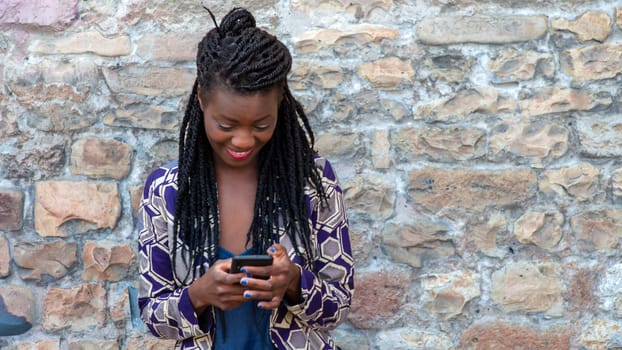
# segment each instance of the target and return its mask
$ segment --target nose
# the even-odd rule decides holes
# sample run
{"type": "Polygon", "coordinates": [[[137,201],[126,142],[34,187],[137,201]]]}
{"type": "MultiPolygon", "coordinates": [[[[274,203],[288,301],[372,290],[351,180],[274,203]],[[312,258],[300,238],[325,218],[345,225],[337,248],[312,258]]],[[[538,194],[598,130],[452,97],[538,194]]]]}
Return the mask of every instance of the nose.
{"type": "Polygon", "coordinates": [[[232,146],[239,150],[247,150],[253,147],[255,142],[252,131],[246,130],[238,130],[233,136],[231,142],[232,146]]]}

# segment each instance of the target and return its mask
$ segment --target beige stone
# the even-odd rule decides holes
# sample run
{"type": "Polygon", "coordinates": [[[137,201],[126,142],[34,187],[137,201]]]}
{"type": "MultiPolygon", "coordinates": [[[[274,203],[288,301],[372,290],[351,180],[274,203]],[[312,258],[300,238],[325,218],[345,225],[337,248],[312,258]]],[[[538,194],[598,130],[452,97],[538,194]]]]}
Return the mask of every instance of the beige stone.
{"type": "Polygon", "coordinates": [[[613,190],[612,192],[615,197],[622,197],[622,168],[619,168],[614,171],[611,176],[611,185],[613,190]]]}
{"type": "Polygon", "coordinates": [[[13,90],[21,104],[27,107],[37,105],[43,101],[48,101],[54,99],[70,102],[77,104],[83,103],[90,95],[89,89],[85,88],[76,89],[73,85],[66,83],[52,83],[48,84],[42,83],[36,83],[31,85],[20,85],[16,84],[13,86],[13,90]]]}
{"type": "Polygon", "coordinates": [[[148,59],[152,61],[163,61],[167,62],[176,61],[195,61],[196,59],[198,45],[205,33],[201,31],[195,32],[176,32],[172,33],[150,32],[144,32],[142,36],[135,41],[136,50],[135,55],[144,59],[148,59]]]}
{"type": "Polygon", "coordinates": [[[115,245],[114,242],[106,241],[97,241],[99,242],[87,241],[84,247],[83,260],[84,270],[82,274],[83,281],[118,281],[124,279],[128,274],[130,266],[134,258],[133,249],[127,245],[115,245]]]}
{"type": "Polygon", "coordinates": [[[558,244],[562,237],[562,226],[564,222],[564,216],[558,212],[543,212],[529,211],[522,215],[514,224],[514,234],[521,243],[532,243],[544,249],[551,250],[558,244]]]}
{"type": "Polygon", "coordinates": [[[426,66],[431,70],[431,74],[433,77],[442,79],[451,82],[458,82],[464,79],[466,74],[471,68],[474,62],[474,58],[467,57],[458,52],[454,54],[447,54],[436,56],[428,56],[425,60],[426,66]]]}
{"type": "Polygon", "coordinates": [[[405,61],[395,57],[390,57],[375,61],[362,64],[357,70],[359,75],[365,79],[371,82],[372,86],[376,88],[396,88],[404,82],[412,83],[414,76],[414,72],[411,61],[405,61]]]}
{"type": "Polygon", "coordinates": [[[300,54],[305,54],[341,45],[348,43],[357,46],[362,46],[371,43],[379,43],[382,39],[395,40],[399,34],[398,30],[378,25],[366,24],[353,25],[343,26],[338,29],[328,28],[316,29],[304,32],[292,39],[293,43],[296,48],[296,52],[300,54]]]}
{"type": "Polygon", "coordinates": [[[107,38],[97,31],[87,31],[68,34],[62,37],[48,37],[33,41],[28,48],[30,52],[44,54],[70,54],[93,53],[100,56],[112,57],[119,56],[125,56],[131,54],[131,45],[129,36],[123,35],[107,38]]]}
{"type": "Polygon", "coordinates": [[[604,273],[599,274],[599,283],[597,288],[594,288],[598,296],[599,304],[599,309],[613,314],[618,318],[622,316],[622,293],[620,290],[620,285],[622,282],[622,263],[617,263],[608,267],[604,273]]]}
{"type": "Polygon", "coordinates": [[[82,340],[72,340],[68,341],[68,350],[119,350],[120,347],[116,340],[86,340],[80,339],[82,340]]]}
{"type": "Polygon", "coordinates": [[[622,237],[622,209],[606,209],[582,212],[571,217],[570,224],[572,231],[576,238],[578,247],[582,250],[587,251],[601,250],[606,252],[608,251],[612,252],[617,250],[620,246],[619,242],[622,237]]]}
{"type": "Polygon", "coordinates": [[[410,111],[406,107],[405,105],[397,101],[393,100],[385,99],[381,99],[381,105],[384,110],[387,114],[392,116],[395,120],[400,121],[406,117],[410,115],[410,111]]]}
{"type": "Polygon", "coordinates": [[[319,135],[316,140],[316,147],[319,153],[327,157],[344,158],[353,156],[360,147],[360,135],[355,133],[344,133],[330,132],[325,134],[319,135]]]}
{"type": "Polygon", "coordinates": [[[35,229],[41,236],[57,236],[64,237],[71,234],[61,227],[65,223],[72,220],[81,220],[87,222],[89,227],[98,229],[103,228],[114,228],[121,214],[121,203],[116,183],[111,183],[72,181],[47,181],[35,183],[35,202],[34,207],[35,229]]]}
{"type": "Polygon", "coordinates": [[[94,330],[103,327],[106,319],[106,291],[102,286],[95,284],[81,284],[69,289],[53,288],[49,289],[44,299],[43,316],[43,327],[46,331],[51,332],[67,329],[74,331],[94,330]]]}
{"type": "Polygon", "coordinates": [[[130,199],[132,211],[132,212],[135,217],[138,213],[139,206],[143,196],[144,185],[137,185],[135,186],[130,186],[129,189],[130,199]]]}
{"type": "Polygon", "coordinates": [[[97,122],[97,116],[89,110],[89,107],[83,104],[76,104],[66,101],[59,101],[53,100],[51,101],[46,101],[40,104],[34,105],[29,108],[30,113],[27,114],[29,126],[45,132],[53,132],[66,133],[83,129],[91,126],[97,122]]]}
{"type": "Polygon", "coordinates": [[[598,45],[583,46],[567,50],[562,54],[560,61],[562,70],[573,79],[579,81],[584,81],[599,80],[613,78],[622,72],[622,45],[614,44],[602,44],[598,45]]]}
{"type": "Polygon", "coordinates": [[[489,145],[492,156],[498,158],[505,157],[509,154],[527,158],[536,167],[542,167],[543,161],[559,158],[568,152],[569,145],[569,137],[570,133],[568,129],[562,125],[556,123],[530,122],[526,120],[517,121],[513,120],[506,120],[494,126],[489,145]]]}
{"type": "Polygon", "coordinates": [[[535,327],[524,324],[499,321],[493,321],[491,322],[477,322],[469,327],[462,335],[459,344],[458,349],[470,350],[485,349],[515,349],[518,344],[524,349],[537,349],[541,350],[550,349],[571,349],[570,341],[573,336],[574,324],[563,324],[557,327],[535,327]]]}
{"type": "Polygon", "coordinates": [[[437,45],[443,45],[469,43],[492,44],[501,44],[527,41],[540,38],[547,32],[547,18],[543,16],[439,16],[423,18],[416,26],[416,38],[426,44],[437,45]]]}
{"type": "Polygon", "coordinates": [[[105,125],[120,127],[126,127],[146,129],[177,130],[179,126],[180,117],[179,112],[166,107],[156,105],[152,106],[144,104],[135,104],[126,109],[118,109],[111,113],[104,116],[103,121],[105,125]]]}
{"type": "Polygon", "coordinates": [[[38,341],[25,341],[15,342],[10,350],[60,350],[60,339],[46,339],[38,341]]]}
{"type": "Polygon", "coordinates": [[[604,350],[611,349],[611,343],[618,344],[614,338],[616,334],[622,333],[622,322],[600,318],[593,318],[590,322],[584,325],[581,330],[578,339],[578,344],[588,349],[599,350],[604,350]]]}
{"type": "Polygon", "coordinates": [[[381,219],[386,219],[392,215],[394,208],[394,204],[396,195],[392,185],[383,182],[379,177],[373,176],[362,177],[360,176],[342,182],[342,188],[344,192],[344,200],[348,208],[354,212],[374,218],[381,219]]]}
{"type": "Polygon", "coordinates": [[[580,42],[591,40],[602,42],[609,36],[612,28],[612,20],[607,13],[603,12],[589,11],[572,21],[561,18],[553,19],[551,22],[552,29],[569,31],[575,34],[580,42]]]}
{"type": "Polygon", "coordinates": [[[5,236],[0,236],[0,278],[4,278],[10,275],[10,267],[11,257],[9,249],[9,244],[5,236]]]}
{"type": "Polygon", "coordinates": [[[9,285],[3,285],[0,288],[0,297],[8,314],[19,317],[23,317],[25,321],[32,325],[34,320],[35,310],[35,297],[31,288],[25,286],[9,285]]]}
{"type": "Polygon", "coordinates": [[[394,135],[391,139],[392,143],[397,150],[404,153],[405,158],[414,159],[418,157],[425,156],[437,161],[450,162],[474,159],[481,157],[485,154],[486,132],[483,130],[472,128],[409,127],[401,130],[394,135]]]}
{"type": "Polygon", "coordinates": [[[196,72],[194,68],[168,67],[169,68],[151,66],[131,65],[132,66],[109,67],[102,67],[102,72],[110,90],[115,93],[127,93],[151,96],[172,97],[189,94],[196,77],[196,72]]]}
{"type": "Polygon", "coordinates": [[[390,152],[391,146],[389,139],[389,135],[387,130],[378,130],[373,133],[372,145],[371,146],[372,162],[375,168],[380,169],[389,169],[394,162],[394,159],[390,152]]]}
{"type": "Polygon", "coordinates": [[[111,284],[108,295],[108,301],[107,301],[110,318],[113,322],[124,322],[130,319],[131,316],[130,311],[130,300],[128,288],[118,283],[114,283],[116,284],[111,284]]]}
{"type": "Polygon", "coordinates": [[[169,339],[160,339],[146,334],[143,336],[134,336],[128,339],[126,345],[126,350],[169,350],[175,347],[175,340],[169,339]]]}
{"type": "Polygon", "coordinates": [[[441,224],[432,222],[418,217],[418,220],[414,220],[417,224],[407,225],[402,225],[388,224],[385,229],[382,235],[382,248],[395,262],[404,263],[417,268],[421,267],[430,262],[448,257],[455,254],[455,250],[451,238],[448,233],[448,228],[441,224]]]}
{"type": "Polygon", "coordinates": [[[345,11],[352,10],[356,12],[360,12],[365,16],[369,16],[370,12],[376,9],[382,9],[386,11],[390,10],[393,6],[393,0],[290,0],[290,8],[297,11],[307,14],[313,10],[320,9],[333,13],[337,12],[338,13],[345,11]]]}
{"type": "Polygon", "coordinates": [[[58,176],[63,172],[65,164],[65,146],[63,142],[51,137],[44,135],[38,135],[36,139],[30,140],[25,143],[20,151],[5,156],[3,162],[5,177],[16,179],[24,179],[28,181],[35,181],[44,178],[52,178],[58,176]],[[40,147],[41,143],[47,147],[40,147]]]}
{"type": "Polygon", "coordinates": [[[476,251],[480,251],[489,256],[501,258],[505,256],[505,251],[497,247],[497,237],[502,233],[507,230],[507,222],[504,216],[498,214],[494,214],[485,220],[473,223],[467,230],[465,235],[466,247],[476,251]]]}
{"type": "Polygon", "coordinates": [[[418,204],[428,210],[435,211],[444,208],[460,208],[478,211],[493,206],[497,208],[516,205],[534,196],[536,192],[536,175],[532,170],[524,168],[517,168],[510,170],[488,170],[424,168],[410,171],[410,183],[408,187],[408,194],[418,204]]]}
{"type": "MultiPolygon", "coordinates": [[[[377,331],[374,341],[378,349],[418,349],[451,350],[455,349],[450,338],[445,333],[441,332],[435,333],[416,329],[412,326],[383,330],[377,331]]],[[[353,350],[357,350],[362,348],[353,348],[353,350]]]]}
{"type": "Polygon", "coordinates": [[[348,320],[358,329],[385,328],[391,324],[387,321],[395,317],[401,307],[405,302],[405,295],[409,289],[410,279],[410,274],[401,269],[393,268],[389,270],[359,273],[357,277],[358,284],[366,287],[357,289],[356,298],[353,298],[351,309],[348,315],[348,320]]]}
{"type": "Polygon", "coordinates": [[[97,65],[92,59],[86,58],[78,58],[71,60],[57,60],[50,58],[44,58],[35,62],[17,65],[5,70],[7,82],[11,89],[36,85],[43,83],[47,86],[54,85],[62,85],[67,84],[77,90],[87,89],[90,87],[97,86],[99,81],[99,71],[97,65]]]}
{"type": "Polygon", "coordinates": [[[22,218],[24,202],[24,194],[22,191],[15,189],[8,189],[0,189],[0,230],[14,231],[19,230],[22,226],[22,218]]]}
{"type": "Polygon", "coordinates": [[[519,51],[510,49],[502,51],[492,60],[488,64],[488,69],[493,72],[493,83],[505,83],[532,80],[534,78],[538,68],[541,69],[545,76],[551,76],[554,72],[553,59],[551,55],[543,54],[533,51],[519,51]]]}
{"type": "Polygon", "coordinates": [[[77,141],[72,145],[71,162],[71,170],[72,174],[79,174],[86,175],[93,178],[100,178],[109,177],[120,180],[126,176],[130,172],[132,150],[130,145],[121,141],[106,139],[85,138],[77,141]]]}
{"type": "Polygon", "coordinates": [[[556,265],[549,263],[527,262],[515,262],[507,265],[502,269],[492,274],[492,300],[496,303],[501,305],[506,312],[519,311],[529,313],[537,313],[542,312],[547,315],[556,317],[561,316],[563,309],[563,299],[561,296],[563,286],[559,277],[558,268],[556,265]]]}
{"type": "Polygon", "coordinates": [[[436,121],[445,121],[450,122],[456,119],[462,118],[474,113],[495,113],[498,109],[498,93],[496,90],[483,88],[484,89],[474,89],[462,90],[438,101],[419,106],[414,119],[422,119],[436,121]]]}
{"type": "Polygon", "coordinates": [[[597,115],[582,117],[577,119],[576,127],[578,132],[581,153],[591,157],[618,157],[622,156],[622,119],[620,115],[611,115],[609,116],[597,115]]]}
{"type": "Polygon", "coordinates": [[[616,7],[615,11],[616,23],[619,26],[617,27],[622,27],[622,7],[616,7]]]}
{"type": "Polygon", "coordinates": [[[589,163],[579,163],[566,168],[556,169],[552,169],[544,171],[539,182],[539,187],[542,192],[549,194],[555,194],[559,196],[569,196],[580,201],[584,201],[592,199],[597,193],[599,189],[599,179],[600,173],[599,169],[589,163]]]}
{"type": "Polygon", "coordinates": [[[553,113],[561,113],[575,111],[588,111],[598,106],[608,106],[612,104],[612,99],[610,95],[605,96],[587,91],[583,90],[547,87],[537,90],[530,96],[525,97],[519,101],[519,107],[522,113],[527,116],[536,116],[553,113]]]}
{"type": "Polygon", "coordinates": [[[333,65],[321,64],[316,64],[304,61],[295,63],[289,78],[288,81],[288,85],[295,90],[305,90],[311,88],[313,84],[325,89],[333,89],[338,87],[343,80],[343,73],[341,67],[333,65]]]}
{"type": "Polygon", "coordinates": [[[466,303],[480,295],[480,276],[467,270],[446,273],[428,274],[421,277],[421,285],[423,290],[423,294],[421,300],[422,305],[438,318],[444,320],[448,320],[461,314],[466,303]]]}
{"type": "Polygon", "coordinates": [[[69,270],[75,266],[77,261],[76,250],[77,252],[76,243],[72,243],[61,240],[49,242],[43,242],[38,244],[29,242],[21,242],[16,244],[14,250],[14,262],[21,268],[20,275],[22,279],[29,280],[46,280],[52,277],[57,280],[61,278],[67,274],[69,270]]]}

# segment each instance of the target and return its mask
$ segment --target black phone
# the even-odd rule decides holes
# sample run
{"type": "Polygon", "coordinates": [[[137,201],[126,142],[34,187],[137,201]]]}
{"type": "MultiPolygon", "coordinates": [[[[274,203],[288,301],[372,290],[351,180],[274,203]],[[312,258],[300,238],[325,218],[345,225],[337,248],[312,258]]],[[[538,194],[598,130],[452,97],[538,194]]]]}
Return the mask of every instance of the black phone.
{"type": "Polygon", "coordinates": [[[272,265],[273,260],[272,256],[268,255],[239,255],[232,258],[230,273],[239,273],[241,267],[246,266],[267,266],[272,265]]]}

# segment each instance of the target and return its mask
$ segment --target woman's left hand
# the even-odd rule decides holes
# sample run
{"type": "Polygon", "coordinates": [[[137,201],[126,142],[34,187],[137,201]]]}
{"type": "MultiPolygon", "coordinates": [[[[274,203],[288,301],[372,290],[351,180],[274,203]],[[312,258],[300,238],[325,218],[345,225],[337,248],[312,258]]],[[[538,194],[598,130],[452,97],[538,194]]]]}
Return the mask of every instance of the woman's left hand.
{"type": "Polygon", "coordinates": [[[245,267],[248,274],[259,276],[270,276],[268,280],[264,280],[255,278],[244,278],[241,282],[242,284],[246,283],[246,287],[245,296],[248,295],[249,299],[261,300],[257,305],[263,309],[276,309],[281,303],[284,298],[291,304],[297,304],[301,302],[300,279],[301,274],[299,266],[293,263],[290,259],[285,248],[279,244],[275,244],[268,249],[267,253],[273,257],[273,262],[271,266],[259,267],[249,266],[245,267]]]}

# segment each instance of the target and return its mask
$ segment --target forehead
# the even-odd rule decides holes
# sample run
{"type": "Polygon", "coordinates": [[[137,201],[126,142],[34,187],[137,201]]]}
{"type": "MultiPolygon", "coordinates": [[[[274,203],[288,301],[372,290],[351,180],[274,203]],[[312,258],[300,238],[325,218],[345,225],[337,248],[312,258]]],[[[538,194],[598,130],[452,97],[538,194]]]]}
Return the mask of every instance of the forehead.
{"type": "Polygon", "coordinates": [[[209,91],[204,98],[206,98],[207,109],[213,113],[222,114],[228,116],[261,114],[263,116],[276,113],[282,97],[281,89],[276,87],[267,91],[263,91],[251,93],[239,93],[231,91],[227,89],[215,88],[209,91]]]}

